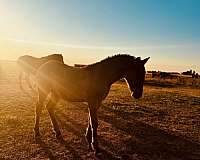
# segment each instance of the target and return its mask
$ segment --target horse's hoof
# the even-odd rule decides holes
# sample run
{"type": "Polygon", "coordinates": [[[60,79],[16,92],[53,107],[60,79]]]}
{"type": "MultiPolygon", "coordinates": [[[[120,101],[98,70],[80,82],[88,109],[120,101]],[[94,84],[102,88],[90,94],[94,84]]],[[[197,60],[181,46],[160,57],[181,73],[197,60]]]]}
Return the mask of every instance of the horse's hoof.
{"type": "Polygon", "coordinates": [[[94,151],[96,157],[100,157],[102,154],[99,147],[98,147],[94,148],[95,153],[94,151]]]}
{"type": "Polygon", "coordinates": [[[101,157],[102,155],[102,153],[98,151],[99,152],[95,151],[95,157],[101,157]]]}

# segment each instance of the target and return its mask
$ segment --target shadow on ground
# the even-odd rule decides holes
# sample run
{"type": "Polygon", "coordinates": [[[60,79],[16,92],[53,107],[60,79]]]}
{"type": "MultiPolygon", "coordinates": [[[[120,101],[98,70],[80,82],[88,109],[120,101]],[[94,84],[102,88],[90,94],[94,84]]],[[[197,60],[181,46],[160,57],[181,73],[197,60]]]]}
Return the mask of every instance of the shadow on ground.
{"type": "Polygon", "coordinates": [[[50,160],[56,160],[56,158],[53,153],[50,149],[50,147],[40,138],[42,137],[38,137],[36,140],[36,143],[39,144],[42,149],[43,152],[47,155],[50,160]]]}
{"type": "MultiPolygon", "coordinates": [[[[165,160],[163,159],[169,160],[173,159],[174,160],[179,160],[200,159],[200,143],[189,140],[187,137],[179,136],[181,135],[178,136],[173,133],[167,132],[144,123],[139,121],[135,119],[134,118],[133,114],[121,112],[114,112],[118,115],[115,117],[120,117],[120,119],[114,118],[111,119],[105,112],[100,114],[100,119],[109,123],[114,127],[132,136],[130,138],[124,142],[126,146],[129,150],[125,151],[131,155],[135,154],[142,155],[148,159],[160,159],[165,160]]],[[[106,141],[104,145],[108,144],[106,141]]]]}
{"type": "MultiPolygon", "coordinates": [[[[99,140],[100,146],[102,150],[102,156],[97,158],[101,160],[112,159],[133,159],[133,155],[139,156],[141,160],[145,159],[150,160],[160,159],[161,160],[195,160],[200,159],[200,143],[192,141],[188,138],[180,135],[175,135],[175,133],[168,132],[141,122],[134,118],[134,114],[120,111],[120,112],[110,109],[105,109],[107,106],[103,106],[99,113],[99,118],[100,120],[109,124],[119,132],[123,132],[124,136],[130,137],[122,139],[123,147],[122,147],[120,142],[117,146],[100,134],[101,130],[99,130],[99,140]],[[111,111],[115,116],[110,116],[111,111]]],[[[77,143],[73,141],[64,141],[65,148],[70,151],[72,155],[72,159],[83,159],[76,153],[84,154],[88,154],[86,141],[82,139],[84,139],[84,133],[86,128],[86,124],[79,123],[61,110],[57,111],[57,116],[62,128],[64,128],[63,132],[68,131],[75,135],[82,140],[77,143]],[[70,125],[66,124],[70,122],[70,125]]],[[[49,156],[50,160],[55,158],[48,148],[44,143],[41,143],[41,146],[49,156]]],[[[81,111],[87,112],[87,105],[81,105],[81,111]]],[[[73,108],[76,110],[80,106],[73,108]]]]}

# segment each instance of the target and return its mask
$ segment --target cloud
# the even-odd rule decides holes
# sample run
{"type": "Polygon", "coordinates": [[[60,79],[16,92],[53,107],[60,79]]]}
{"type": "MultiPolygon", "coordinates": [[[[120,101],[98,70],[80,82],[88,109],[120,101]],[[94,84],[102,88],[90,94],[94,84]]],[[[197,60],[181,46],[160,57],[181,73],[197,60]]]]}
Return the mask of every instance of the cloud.
{"type": "Polygon", "coordinates": [[[118,50],[116,49],[123,50],[144,50],[161,49],[172,49],[194,47],[199,47],[200,45],[200,44],[196,43],[178,44],[167,44],[149,45],[145,45],[127,46],[105,46],[87,45],[72,44],[62,43],[51,42],[41,41],[34,41],[19,39],[13,39],[11,38],[7,40],[13,41],[19,43],[24,43],[36,45],[51,46],[67,48],[80,49],[85,49],[102,50],[118,50]]]}

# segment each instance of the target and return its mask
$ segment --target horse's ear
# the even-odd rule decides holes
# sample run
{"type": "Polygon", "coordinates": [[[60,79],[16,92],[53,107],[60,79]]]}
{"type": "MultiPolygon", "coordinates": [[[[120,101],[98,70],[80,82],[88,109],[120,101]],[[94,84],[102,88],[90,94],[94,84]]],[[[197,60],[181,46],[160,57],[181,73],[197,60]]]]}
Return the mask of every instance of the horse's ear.
{"type": "Polygon", "coordinates": [[[144,64],[151,58],[149,57],[147,59],[146,57],[143,61],[142,59],[143,64],[144,64]]]}

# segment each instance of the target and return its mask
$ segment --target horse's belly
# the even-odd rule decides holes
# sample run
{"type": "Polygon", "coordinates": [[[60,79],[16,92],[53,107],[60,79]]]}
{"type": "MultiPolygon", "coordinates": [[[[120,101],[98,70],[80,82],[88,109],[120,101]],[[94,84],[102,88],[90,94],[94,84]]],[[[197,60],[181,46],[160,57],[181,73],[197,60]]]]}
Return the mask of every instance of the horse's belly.
{"type": "Polygon", "coordinates": [[[54,80],[52,84],[53,84],[54,92],[55,90],[60,97],[61,98],[68,101],[86,101],[88,96],[88,88],[89,84],[87,79],[86,78],[78,80],[73,78],[72,79],[68,78],[62,79],[58,77],[58,78],[54,80]],[[57,83],[58,82],[60,83],[57,83]]]}
{"type": "Polygon", "coordinates": [[[61,98],[67,101],[78,102],[88,101],[87,100],[87,95],[86,91],[80,90],[74,90],[76,91],[68,89],[65,89],[61,91],[60,90],[59,94],[61,98]]]}

